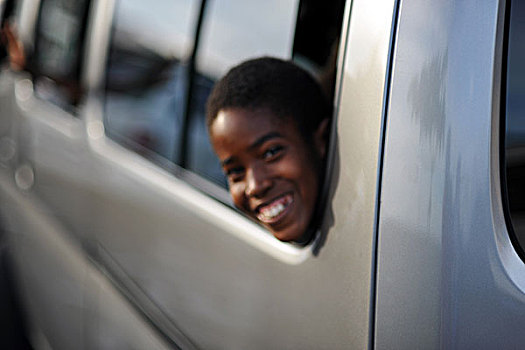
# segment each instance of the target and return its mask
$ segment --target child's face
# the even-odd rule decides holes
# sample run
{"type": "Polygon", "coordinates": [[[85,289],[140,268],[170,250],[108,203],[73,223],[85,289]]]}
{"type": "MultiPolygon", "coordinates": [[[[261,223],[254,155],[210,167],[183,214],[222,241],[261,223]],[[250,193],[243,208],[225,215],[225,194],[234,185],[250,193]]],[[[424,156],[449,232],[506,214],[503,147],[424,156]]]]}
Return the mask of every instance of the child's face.
{"type": "Polygon", "coordinates": [[[237,108],[233,108],[220,111],[210,127],[211,142],[220,160],[228,179],[231,196],[235,205],[270,230],[277,239],[284,241],[297,240],[308,228],[315,208],[318,192],[321,160],[324,156],[324,140],[321,130],[312,136],[314,145],[308,146],[295,124],[289,119],[280,119],[267,110],[252,110],[237,108]]]}

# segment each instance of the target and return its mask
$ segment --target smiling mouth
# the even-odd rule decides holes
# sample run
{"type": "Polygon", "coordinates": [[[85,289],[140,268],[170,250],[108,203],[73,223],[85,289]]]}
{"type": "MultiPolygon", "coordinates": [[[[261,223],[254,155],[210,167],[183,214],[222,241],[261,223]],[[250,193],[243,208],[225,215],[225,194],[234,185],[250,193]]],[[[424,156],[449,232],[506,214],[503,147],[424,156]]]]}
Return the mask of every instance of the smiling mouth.
{"type": "Polygon", "coordinates": [[[288,211],[288,209],[293,202],[293,198],[291,194],[287,194],[276,199],[269,203],[259,207],[256,211],[256,215],[259,221],[267,224],[271,224],[276,222],[280,220],[288,211]]]}

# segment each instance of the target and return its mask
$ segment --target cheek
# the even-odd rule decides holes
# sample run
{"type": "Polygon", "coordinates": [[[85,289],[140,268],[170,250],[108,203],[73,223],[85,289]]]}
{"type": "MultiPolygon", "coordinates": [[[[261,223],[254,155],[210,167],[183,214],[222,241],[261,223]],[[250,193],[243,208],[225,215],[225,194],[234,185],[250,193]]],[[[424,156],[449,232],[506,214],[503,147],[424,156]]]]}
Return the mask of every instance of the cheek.
{"type": "Polygon", "coordinates": [[[238,208],[241,209],[245,209],[245,207],[244,185],[243,184],[235,183],[230,183],[229,187],[229,191],[234,205],[238,208]]]}
{"type": "Polygon", "coordinates": [[[316,199],[319,185],[319,172],[320,170],[318,164],[312,155],[307,155],[303,153],[294,158],[294,162],[289,164],[286,170],[289,176],[294,179],[307,205],[312,205],[315,200],[316,199]]]}
{"type": "Polygon", "coordinates": [[[314,157],[304,152],[298,152],[289,157],[286,162],[281,162],[279,172],[289,179],[294,179],[298,183],[304,186],[309,186],[312,184],[312,180],[317,179],[317,175],[319,170],[317,164],[314,157]]]}

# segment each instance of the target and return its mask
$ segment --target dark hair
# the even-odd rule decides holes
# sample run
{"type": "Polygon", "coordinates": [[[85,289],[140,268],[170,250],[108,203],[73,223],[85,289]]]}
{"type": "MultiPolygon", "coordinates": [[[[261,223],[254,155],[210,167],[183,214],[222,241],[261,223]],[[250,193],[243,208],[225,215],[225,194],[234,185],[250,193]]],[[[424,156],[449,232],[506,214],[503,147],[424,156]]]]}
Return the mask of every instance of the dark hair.
{"type": "Polygon", "coordinates": [[[14,12],[16,5],[16,1],[14,0],[6,0],[5,4],[4,5],[4,9],[2,15],[1,21],[0,22],[0,26],[3,26],[7,20],[8,21],[13,15],[14,17],[14,12]]]}
{"type": "Polygon", "coordinates": [[[308,140],[319,125],[322,120],[331,116],[331,107],[324,95],[320,86],[309,73],[291,62],[269,57],[264,57],[246,61],[233,68],[215,85],[207,102],[206,123],[209,129],[220,110],[230,108],[262,109],[267,108],[278,117],[293,119],[302,135],[308,140]]]}

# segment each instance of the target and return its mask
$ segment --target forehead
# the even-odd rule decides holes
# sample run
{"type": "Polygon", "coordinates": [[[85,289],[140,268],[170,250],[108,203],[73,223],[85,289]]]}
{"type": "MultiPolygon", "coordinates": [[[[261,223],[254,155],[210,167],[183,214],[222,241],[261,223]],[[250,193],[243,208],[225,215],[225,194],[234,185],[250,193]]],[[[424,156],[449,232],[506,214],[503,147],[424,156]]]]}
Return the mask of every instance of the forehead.
{"type": "Polygon", "coordinates": [[[276,132],[285,137],[297,138],[300,134],[295,122],[291,118],[281,117],[276,115],[268,109],[261,109],[253,110],[240,108],[221,109],[210,126],[210,136],[215,149],[219,140],[220,143],[249,144],[256,141],[260,137],[270,132],[276,132]]]}

